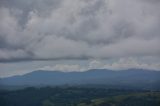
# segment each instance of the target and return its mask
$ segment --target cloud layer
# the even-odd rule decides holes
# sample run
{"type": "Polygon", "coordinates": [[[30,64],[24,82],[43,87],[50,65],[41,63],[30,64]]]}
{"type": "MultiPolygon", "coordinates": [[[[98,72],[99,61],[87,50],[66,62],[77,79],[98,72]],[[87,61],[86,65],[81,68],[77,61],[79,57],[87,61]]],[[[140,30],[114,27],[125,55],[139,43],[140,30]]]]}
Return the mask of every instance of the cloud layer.
{"type": "Polygon", "coordinates": [[[51,66],[45,66],[41,68],[37,69],[40,70],[44,70],[57,71],[70,72],[75,71],[73,72],[78,71],[76,72],[86,71],[92,69],[108,69],[117,71],[118,70],[136,69],[142,69],[155,70],[160,71],[160,63],[150,63],[142,62],[141,60],[141,62],[137,59],[133,58],[129,57],[131,58],[122,58],[112,62],[113,63],[107,63],[97,60],[93,60],[89,62],[88,62],[86,66],[84,66],[77,64],[65,64],[67,63],[53,65],[51,66]]]}
{"type": "Polygon", "coordinates": [[[0,0],[0,62],[30,61],[35,60],[52,60],[83,59],[106,59],[111,58],[132,57],[137,56],[141,57],[150,56],[159,58],[160,54],[160,29],[160,4],[159,0],[92,0],[0,0]]]}

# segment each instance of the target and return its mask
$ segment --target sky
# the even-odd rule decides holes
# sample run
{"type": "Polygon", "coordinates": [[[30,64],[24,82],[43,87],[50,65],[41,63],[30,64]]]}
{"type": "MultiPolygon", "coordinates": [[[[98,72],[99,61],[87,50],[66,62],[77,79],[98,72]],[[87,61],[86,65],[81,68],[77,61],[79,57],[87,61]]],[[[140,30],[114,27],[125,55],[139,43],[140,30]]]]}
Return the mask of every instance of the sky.
{"type": "Polygon", "coordinates": [[[22,74],[36,70],[49,70],[72,71],[83,71],[95,68],[104,68],[118,70],[133,68],[139,68],[156,70],[160,70],[160,0],[0,0],[0,77],[4,77],[22,74]]]}

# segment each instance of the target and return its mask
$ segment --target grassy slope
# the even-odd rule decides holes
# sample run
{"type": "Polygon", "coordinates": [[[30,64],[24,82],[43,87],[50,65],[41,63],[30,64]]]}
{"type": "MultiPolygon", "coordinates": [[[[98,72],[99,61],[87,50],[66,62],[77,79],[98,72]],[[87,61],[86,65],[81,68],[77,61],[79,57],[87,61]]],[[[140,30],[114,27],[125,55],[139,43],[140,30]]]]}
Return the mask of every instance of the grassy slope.
{"type": "Polygon", "coordinates": [[[88,103],[81,103],[77,105],[80,106],[160,106],[160,92],[147,92],[143,93],[135,93],[131,94],[123,95],[114,96],[105,98],[95,99],[91,100],[91,103],[87,104],[88,103]]]}

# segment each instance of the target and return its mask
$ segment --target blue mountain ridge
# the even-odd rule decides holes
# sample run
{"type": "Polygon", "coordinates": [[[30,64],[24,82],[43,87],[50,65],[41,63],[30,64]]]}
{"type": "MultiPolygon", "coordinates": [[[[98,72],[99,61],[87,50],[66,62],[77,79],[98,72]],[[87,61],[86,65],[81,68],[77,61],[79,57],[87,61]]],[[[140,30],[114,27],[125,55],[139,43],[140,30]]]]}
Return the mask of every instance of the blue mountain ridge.
{"type": "Polygon", "coordinates": [[[69,72],[53,71],[41,70],[33,71],[33,72],[22,75],[9,77],[7,78],[1,78],[0,81],[0,85],[17,86],[27,85],[28,86],[37,86],[41,85],[46,86],[52,86],[69,84],[70,85],[90,84],[99,84],[119,86],[131,86],[135,87],[152,88],[160,88],[160,71],[149,70],[139,69],[130,69],[126,70],[116,71],[105,69],[92,69],[87,71],[81,72],[69,72]]]}

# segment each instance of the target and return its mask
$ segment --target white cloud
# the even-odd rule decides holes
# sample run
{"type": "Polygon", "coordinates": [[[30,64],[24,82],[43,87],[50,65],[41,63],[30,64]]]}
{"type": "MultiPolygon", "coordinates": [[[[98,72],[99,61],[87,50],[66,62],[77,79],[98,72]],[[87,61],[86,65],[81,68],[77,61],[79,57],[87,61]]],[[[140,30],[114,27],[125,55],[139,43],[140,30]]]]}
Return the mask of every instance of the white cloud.
{"type": "Polygon", "coordinates": [[[93,60],[89,62],[87,70],[88,69],[98,69],[103,68],[103,66],[102,62],[101,62],[97,60],[93,60]]]}
{"type": "Polygon", "coordinates": [[[119,70],[136,69],[142,69],[155,70],[160,71],[160,63],[149,63],[149,62],[147,63],[143,61],[138,60],[138,58],[134,58],[131,57],[127,58],[122,58],[114,60],[112,60],[112,62],[103,61],[99,60],[92,60],[87,63],[86,66],[81,65],[77,64],[58,64],[51,66],[45,66],[41,68],[38,69],[43,70],[48,70],[55,71],[59,70],[57,71],[70,72],[77,72],[86,71],[92,69],[102,69],[119,70]]]}
{"type": "Polygon", "coordinates": [[[109,64],[104,65],[103,68],[114,70],[119,70],[134,69],[145,69],[154,70],[158,70],[159,72],[160,68],[160,63],[148,63],[140,61],[137,59],[133,58],[129,57],[131,58],[122,58],[117,61],[114,62],[109,64]]]}
{"type": "Polygon", "coordinates": [[[69,72],[75,72],[78,71],[76,72],[83,71],[84,71],[84,69],[78,65],[76,64],[77,65],[72,64],[74,65],[64,64],[57,64],[53,66],[44,66],[43,68],[39,68],[39,70],[47,70],[56,71],[69,72]]]}

